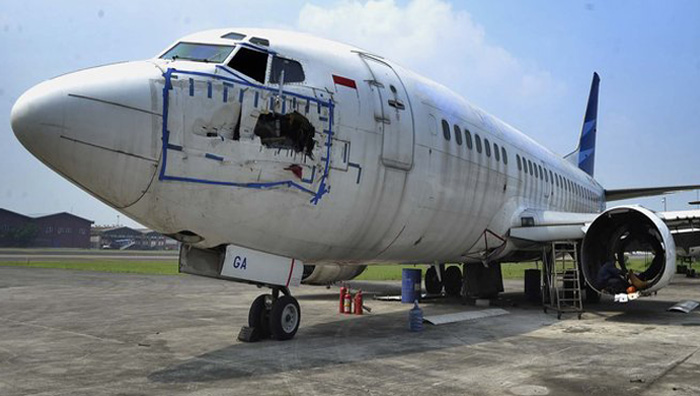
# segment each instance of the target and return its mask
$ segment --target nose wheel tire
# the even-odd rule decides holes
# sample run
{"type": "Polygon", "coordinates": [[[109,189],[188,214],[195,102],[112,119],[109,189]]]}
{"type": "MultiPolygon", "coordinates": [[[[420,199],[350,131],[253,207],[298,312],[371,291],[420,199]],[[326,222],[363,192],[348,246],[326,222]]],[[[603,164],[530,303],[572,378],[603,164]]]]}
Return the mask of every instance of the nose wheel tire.
{"type": "Polygon", "coordinates": [[[299,327],[300,323],[301,313],[299,305],[296,299],[288,295],[278,297],[273,303],[269,315],[269,327],[272,337],[278,340],[288,340],[294,337],[299,327]]]}
{"type": "Polygon", "coordinates": [[[249,327],[257,329],[258,334],[260,338],[269,338],[271,333],[270,332],[269,319],[270,307],[272,304],[272,294],[263,294],[256,298],[251,305],[249,312],[248,323],[249,327]]]}
{"type": "Polygon", "coordinates": [[[424,281],[426,290],[428,294],[437,295],[442,292],[443,284],[438,277],[437,271],[435,267],[431,266],[427,270],[425,274],[424,281]]]}

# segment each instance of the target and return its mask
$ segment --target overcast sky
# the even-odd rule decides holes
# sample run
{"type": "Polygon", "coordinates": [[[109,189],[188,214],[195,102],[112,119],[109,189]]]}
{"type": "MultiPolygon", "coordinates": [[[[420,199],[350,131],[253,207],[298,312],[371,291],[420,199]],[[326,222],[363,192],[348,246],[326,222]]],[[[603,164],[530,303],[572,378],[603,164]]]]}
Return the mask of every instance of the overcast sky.
{"type": "MultiPolygon", "coordinates": [[[[700,183],[698,152],[700,145],[700,1],[459,1],[423,0],[401,1],[188,1],[88,1],[64,0],[57,2],[24,0],[0,2],[0,71],[0,207],[28,214],[68,211],[103,224],[115,224],[119,214],[43,166],[18,143],[10,128],[9,115],[12,104],[27,88],[54,76],[86,67],[125,60],[149,59],[181,36],[199,30],[223,27],[272,27],[299,30],[352,44],[385,56],[447,86],[484,109],[516,127],[554,151],[564,155],[574,148],[579,134],[592,73],[597,70],[602,77],[595,177],[607,188],[700,183]]],[[[668,209],[686,209],[688,200],[695,200],[696,192],[668,196],[668,209]]],[[[661,197],[636,201],[656,210],[662,209],[661,197]]],[[[137,224],[121,216],[121,224],[137,224]]]]}

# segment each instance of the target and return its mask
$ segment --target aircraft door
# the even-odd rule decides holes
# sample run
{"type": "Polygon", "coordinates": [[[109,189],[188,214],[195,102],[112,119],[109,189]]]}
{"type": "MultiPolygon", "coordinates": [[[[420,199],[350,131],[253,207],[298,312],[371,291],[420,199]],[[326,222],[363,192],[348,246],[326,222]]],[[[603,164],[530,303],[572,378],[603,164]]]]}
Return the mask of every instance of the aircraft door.
{"type": "Polygon", "coordinates": [[[375,119],[377,123],[377,128],[383,133],[382,163],[386,166],[404,170],[410,170],[413,163],[414,139],[414,126],[412,110],[405,87],[397,74],[388,64],[368,56],[360,55],[363,60],[367,65],[374,79],[368,81],[370,87],[375,93],[375,119]]]}

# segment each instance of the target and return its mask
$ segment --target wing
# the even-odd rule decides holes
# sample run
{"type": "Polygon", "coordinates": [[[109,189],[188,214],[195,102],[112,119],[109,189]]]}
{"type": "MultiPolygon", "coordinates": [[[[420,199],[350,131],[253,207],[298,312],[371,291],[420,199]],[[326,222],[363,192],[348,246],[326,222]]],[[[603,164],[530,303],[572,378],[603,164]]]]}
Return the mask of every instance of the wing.
{"type": "MultiPolygon", "coordinates": [[[[583,239],[590,224],[597,218],[600,214],[588,214],[545,211],[527,211],[527,218],[532,218],[534,222],[529,222],[530,226],[513,227],[510,231],[510,237],[519,240],[542,243],[567,240],[579,240],[583,239]]],[[[677,246],[688,252],[690,248],[700,246],[700,210],[651,212],[664,222],[669,229],[677,246]]]]}
{"type": "Polygon", "coordinates": [[[598,215],[594,213],[590,214],[581,213],[546,211],[539,211],[527,210],[520,216],[522,220],[522,226],[511,228],[509,237],[518,240],[534,242],[549,242],[567,240],[579,240],[583,238],[588,225],[593,222],[598,215]]]}
{"type": "Polygon", "coordinates": [[[688,210],[686,211],[677,211],[657,212],[657,214],[666,224],[671,232],[675,243],[681,254],[688,255],[691,248],[700,246],[700,210],[688,210]]]}
{"type": "Polygon", "coordinates": [[[605,200],[608,202],[643,197],[654,196],[674,192],[695,190],[700,189],[700,185],[685,185],[683,186],[670,186],[662,187],[640,188],[621,189],[611,190],[605,190],[605,200]]]}

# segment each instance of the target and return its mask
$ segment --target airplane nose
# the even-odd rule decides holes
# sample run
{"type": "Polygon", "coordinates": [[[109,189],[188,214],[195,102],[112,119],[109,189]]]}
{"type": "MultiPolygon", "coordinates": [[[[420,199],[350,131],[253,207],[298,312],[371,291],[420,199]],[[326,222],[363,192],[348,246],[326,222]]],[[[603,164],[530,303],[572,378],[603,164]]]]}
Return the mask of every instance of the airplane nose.
{"type": "Polygon", "coordinates": [[[139,200],[145,193],[156,172],[159,160],[161,107],[156,86],[162,79],[162,72],[155,64],[145,61],[118,64],[93,68],[67,74],[39,84],[25,92],[17,101],[11,110],[11,126],[17,138],[28,151],[51,168],[75,184],[116,208],[124,208],[139,200]]]}
{"type": "Polygon", "coordinates": [[[65,95],[60,86],[53,81],[47,81],[32,88],[19,97],[11,111],[11,127],[16,137],[26,149],[43,161],[50,161],[55,152],[55,144],[61,130],[64,126],[65,95]]]}

